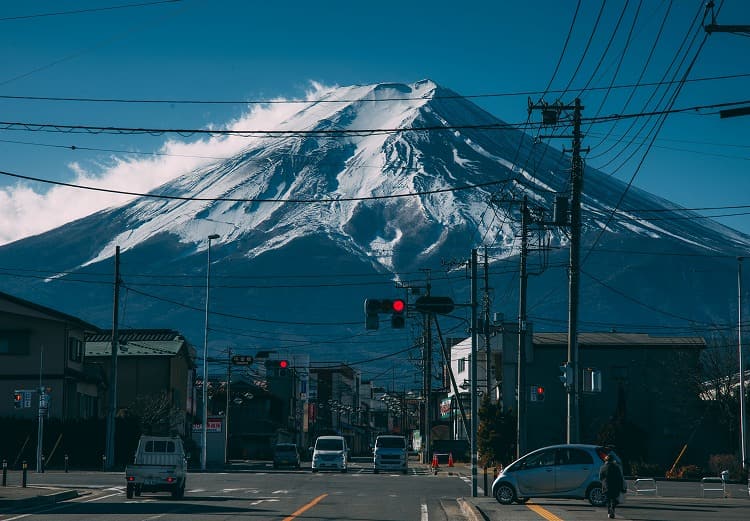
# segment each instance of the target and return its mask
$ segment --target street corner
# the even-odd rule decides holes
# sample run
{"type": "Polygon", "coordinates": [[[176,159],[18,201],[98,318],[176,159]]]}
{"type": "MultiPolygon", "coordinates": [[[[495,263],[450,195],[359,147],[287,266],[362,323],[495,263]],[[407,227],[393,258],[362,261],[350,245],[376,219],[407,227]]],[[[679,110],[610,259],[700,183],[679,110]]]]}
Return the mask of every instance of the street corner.
{"type": "Polygon", "coordinates": [[[0,491],[0,512],[14,511],[42,506],[49,505],[79,497],[79,490],[44,487],[3,487],[0,491]]]}
{"type": "Polygon", "coordinates": [[[455,499],[458,504],[463,515],[466,517],[467,521],[484,521],[485,518],[475,504],[469,499],[463,497],[459,497],[455,499]]]}

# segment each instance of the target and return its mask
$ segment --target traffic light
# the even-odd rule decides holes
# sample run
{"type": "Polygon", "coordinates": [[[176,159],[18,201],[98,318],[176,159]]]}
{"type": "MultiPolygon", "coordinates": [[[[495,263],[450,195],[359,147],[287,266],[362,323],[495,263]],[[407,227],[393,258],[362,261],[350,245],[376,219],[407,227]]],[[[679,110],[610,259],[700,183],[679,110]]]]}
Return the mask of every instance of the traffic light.
{"type": "Polygon", "coordinates": [[[18,409],[23,407],[23,394],[19,391],[15,391],[13,396],[14,398],[14,408],[18,409]]]}
{"type": "Polygon", "coordinates": [[[366,320],[366,329],[371,330],[379,329],[379,315],[391,313],[391,324],[392,328],[403,328],[405,325],[405,314],[407,306],[403,299],[366,299],[364,305],[366,320]]]}
{"type": "Polygon", "coordinates": [[[381,305],[380,300],[374,299],[366,299],[364,305],[365,312],[366,316],[366,330],[375,330],[379,328],[379,316],[381,305]]]}
{"type": "Polygon", "coordinates": [[[272,376],[281,377],[286,377],[291,366],[288,360],[284,359],[278,360],[268,360],[266,363],[266,369],[270,372],[272,376]]]}
{"type": "Polygon", "coordinates": [[[538,385],[530,385],[528,389],[529,389],[529,401],[534,402],[544,402],[545,398],[545,387],[538,385]]]}
{"type": "Polygon", "coordinates": [[[391,303],[391,309],[392,313],[391,318],[391,324],[392,328],[397,329],[404,328],[405,324],[405,318],[404,314],[406,309],[406,304],[404,300],[400,299],[394,299],[391,303]]]}
{"type": "Polygon", "coordinates": [[[567,387],[571,387],[573,384],[573,368],[567,362],[559,367],[561,374],[559,377],[560,381],[567,387]]]}

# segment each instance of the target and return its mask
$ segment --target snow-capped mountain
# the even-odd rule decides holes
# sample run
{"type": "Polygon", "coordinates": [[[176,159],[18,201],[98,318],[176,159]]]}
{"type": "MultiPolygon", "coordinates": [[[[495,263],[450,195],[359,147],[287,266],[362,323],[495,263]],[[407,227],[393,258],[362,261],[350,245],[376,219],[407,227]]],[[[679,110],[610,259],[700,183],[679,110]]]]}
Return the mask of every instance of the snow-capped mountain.
{"type": "MultiPolygon", "coordinates": [[[[214,347],[233,345],[251,350],[256,346],[309,349],[328,354],[397,350],[341,339],[363,334],[362,300],[368,297],[400,295],[392,282],[413,283],[425,280],[421,269],[432,268],[436,289],[465,300],[469,283],[452,271],[437,277],[445,259],[467,258],[472,247],[492,244],[494,309],[514,318],[518,302],[512,290],[520,224],[517,204],[525,196],[549,218],[555,195],[569,195],[568,159],[500,121],[466,99],[428,80],[411,84],[381,84],[320,90],[317,101],[283,106],[248,136],[238,154],[188,171],[142,198],[0,248],[0,264],[9,270],[0,288],[109,328],[111,313],[111,260],[117,245],[123,253],[123,280],[127,289],[124,323],[132,327],[171,327],[182,330],[196,343],[202,338],[207,236],[220,235],[212,244],[212,335],[214,347]],[[34,270],[34,279],[19,277],[21,268],[34,270]]],[[[585,172],[583,204],[585,264],[583,268],[581,321],[602,327],[657,326],[676,322],[685,327],[731,320],[732,257],[747,248],[750,238],[633,187],[627,193],[624,183],[588,167],[585,172]],[[705,269],[719,270],[714,278],[696,274],[705,269]],[[594,251],[585,250],[601,232],[594,251]]],[[[565,265],[567,238],[565,228],[546,227],[543,233],[551,253],[545,274],[530,281],[531,315],[539,328],[563,330],[567,298],[565,265]]],[[[411,343],[409,327],[398,343],[411,343]]]]}

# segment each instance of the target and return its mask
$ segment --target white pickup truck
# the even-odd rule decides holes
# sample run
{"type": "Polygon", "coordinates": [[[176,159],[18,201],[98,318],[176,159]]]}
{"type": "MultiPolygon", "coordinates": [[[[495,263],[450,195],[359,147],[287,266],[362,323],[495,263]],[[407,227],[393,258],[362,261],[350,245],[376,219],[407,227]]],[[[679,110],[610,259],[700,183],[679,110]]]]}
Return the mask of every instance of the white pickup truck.
{"type": "Polygon", "coordinates": [[[139,497],[142,491],[151,492],[166,491],[170,492],[173,498],[182,498],[184,495],[186,479],[186,460],[182,440],[178,437],[163,437],[142,435],[139,441],[133,464],[126,466],[125,472],[126,480],[126,498],[131,499],[134,495],[139,497]]]}

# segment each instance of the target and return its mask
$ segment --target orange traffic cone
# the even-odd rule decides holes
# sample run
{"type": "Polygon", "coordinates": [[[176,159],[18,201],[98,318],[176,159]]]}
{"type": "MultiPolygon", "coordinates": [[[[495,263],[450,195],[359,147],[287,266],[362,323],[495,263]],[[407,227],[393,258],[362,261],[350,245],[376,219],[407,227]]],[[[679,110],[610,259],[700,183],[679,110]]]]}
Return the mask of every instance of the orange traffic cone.
{"type": "Polygon", "coordinates": [[[452,467],[454,466],[454,462],[452,454],[452,452],[449,452],[448,463],[448,467],[452,467]]]}
{"type": "Polygon", "coordinates": [[[433,456],[431,466],[434,470],[435,469],[439,468],[439,466],[437,454],[433,454],[433,456]]]}

